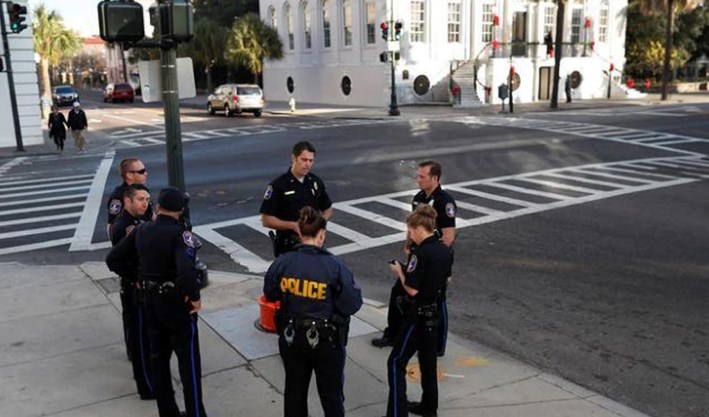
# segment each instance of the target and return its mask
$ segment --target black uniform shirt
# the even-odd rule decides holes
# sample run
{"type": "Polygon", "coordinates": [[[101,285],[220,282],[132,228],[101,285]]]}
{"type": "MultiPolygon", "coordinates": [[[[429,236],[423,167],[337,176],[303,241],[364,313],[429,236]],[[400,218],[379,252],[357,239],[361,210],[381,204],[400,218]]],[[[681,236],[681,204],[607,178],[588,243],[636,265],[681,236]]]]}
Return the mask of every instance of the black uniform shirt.
{"type": "Polygon", "coordinates": [[[453,197],[445,191],[439,185],[430,196],[426,195],[425,191],[422,190],[414,196],[412,203],[412,210],[415,210],[419,204],[432,204],[433,207],[437,214],[436,221],[436,226],[437,232],[441,238],[442,236],[442,229],[456,226],[455,222],[457,211],[457,206],[453,197]]]}
{"type": "Polygon", "coordinates": [[[302,319],[309,318],[330,319],[334,313],[349,316],[357,312],[362,304],[361,290],[356,284],[352,273],[343,261],[321,248],[310,245],[297,245],[296,251],[283,254],[274,261],[265,275],[263,291],[266,299],[272,302],[281,300],[281,306],[289,318],[302,319]]]}
{"type": "Polygon", "coordinates": [[[405,283],[408,287],[419,290],[415,298],[424,302],[431,302],[435,300],[438,291],[445,286],[451,269],[452,257],[450,249],[440,242],[437,237],[434,235],[426,239],[419,245],[413,248],[404,271],[405,275],[405,283]]]}
{"type": "MultiPolygon", "coordinates": [[[[108,224],[112,226],[117,216],[123,211],[123,198],[125,190],[128,186],[124,181],[122,184],[114,188],[107,202],[108,218],[108,224]]],[[[147,221],[152,220],[153,212],[153,205],[151,200],[148,205],[148,208],[145,213],[141,218],[142,220],[147,221]]]]}
{"type": "Polygon", "coordinates": [[[112,245],[114,246],[118,244],[124,237],[131,233],[138,224],[142,223],[142,219],[134,217],[127,211],[122,211],[117,217],[113,223],[110,236],[112,245]]]}
{"type": "Polygon", "coordinates": [[[299,218],[299,212],[302,207],[306,206],[310,206],[322,212],[330,208],[332,203],[326,190],[324,182],[314,174],[310,173],[305,176],[302,183],[289,170],[275,179],[269,184],[265,192],[259,213],[273,216],[284,221],[297,221],[299,218]]]}
{"type": "Polygon", "coordinates": [[[196,251],[192,234],[185,230],[179,221],[169,216],[159,215],[154,222],[148,222],[140,225],[115,246],[108,254],[106,260],[108,268],[122,276],[132,267],[133,259],[138,259],[138,274],[140,280],[160,283],[173,281],[179,290],[188,295],[191,301],[198,301],[200,297],[200,286],[195,268],[196,251]]]}

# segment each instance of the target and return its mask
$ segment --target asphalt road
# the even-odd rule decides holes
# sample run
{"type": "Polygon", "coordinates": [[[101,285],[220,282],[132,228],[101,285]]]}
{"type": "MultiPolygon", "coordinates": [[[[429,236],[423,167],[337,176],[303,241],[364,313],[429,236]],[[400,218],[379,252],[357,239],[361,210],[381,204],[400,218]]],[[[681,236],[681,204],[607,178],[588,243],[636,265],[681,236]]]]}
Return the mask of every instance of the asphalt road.
{"type": "MultiPolygon", "coordinates": [[[[709,415],[709,306],[708,302],[709,205],[708,167],[687,168],[699,158],[685,152],[709,154],[709,141],[686,139],[707,139],[707,105],[686,106],[639,107],[495,117],[382,120],[263,117],[207,118],[204,112],[188,109],[182,114],[195,119],[184,123],[182,130],[195,133],[194,139],[184,143],[185,176],[195,224],[216,231],[267,260],[269,247],[263,236],[242,224],[223,226],[219,223],[256,216],[267,182],[288,168],[290,147],[296,140],[311,140],[318,150],[314,171],[325,179],[333,201],[345,204],[335,214],[334,222],[370,236],[384,236],[396,232],[365,217],[346,212],[350,200],[374,198],[358,207],[401,220],[406,212],[391,205],[391,200],[408,201],[406,190],[413,190],[416,162],[433,157],[444,166],[443,182],[464,188],[455,197],[471,206],[482,203],[469,190],[536,203],[523,216],[498,206],[495,219],[461,209],[467,227],[461,227],[456,246],[456,263],[449,304],[453,332],[510,354],[656,417],[704,417],[709,415]],[[625,184],[627,191],[617,195],[593,194],[593,198],[579,199],[582,193],[566,190],[569,205],[553,205],[539,195],[523,196],[508,186],[521,186],[526,175],[551,169],[532,178],[551,181],[589,164],[600,164],[595,177],[584,170],[587,179],[594,178],[600,191],[602,182],[625,184]],[[646,183],[624,181],[606,167],[630,170],[629,176],[646,183]],[[671,134],[666,137],[643,136],[644,131],[671,134]],[[641,160],[646,166],[612,165],[641,160]],[[223,136],[209,137],[204,131],[221,131],[223,136]],[[631,129],[614,133],[601,126],[631,129]],[[671,185],[648,181],[671,178],[671,185]],[[653,165],[652,158],[662,158],[664,165],[653,165]],[[261,129],[247,132],[234,127],[261,129]]],[[[116,166],[123,157],[139,155],[149,169],[149,183],[155,191],[167,184],[165,149],[160,140],[125,142],[160,131],[160,109],[154,106],[86,104],[96,122],[91,131],[107,146],[91,154],[28,158],[0,175],[0,194],[12,182],[32,178],[39,186],[45,182],[93,181],[104,166],[105,178],[98,190],[103,201],[117,182],[116,166]],[[114,148],[115,155],[103,152],[114,148]]],[[[39,241],[70,239],[77,228],[28,235],[23,210],[3,215],[9,207],[0,205],[0,260],[32,263],[71,263],[105,257],[105,249],[68,251],[69,244],[3,254],[2,250],[39,241]]],[[[402,257],[400,241],[342,254],[351,265],[367,297],[386,301],[392,280],[385,262],[392,257],[402,257]]],[[[208,239],[201,255],[214,270],[247,271],[208,239]]],[[[105,241],[105,212],[101,209],[91,225],[91,245],[105,241]]],[[[60,207],[64,202],[35,202],[21,207],[47,208],[51,213],[66,214],[73,209],[60,207]]],[[[83,191],[67,202],[85,209],[92,193],[83,191]]],[[[343,238],[330,234],[329,247],[344,247],[343,238]]],[[[46,219],[31,227],[54,227],[49,213],[46,219]]],[[[0,197],[1,205],[30,197],[0,197]]],[[[535,192],[562,192],[544,185],[535,192]]],[[[582,187],[567,176],[566,186],[582,187]]],[[[48,197],[74,193],[65,189],[48,197]]]]}

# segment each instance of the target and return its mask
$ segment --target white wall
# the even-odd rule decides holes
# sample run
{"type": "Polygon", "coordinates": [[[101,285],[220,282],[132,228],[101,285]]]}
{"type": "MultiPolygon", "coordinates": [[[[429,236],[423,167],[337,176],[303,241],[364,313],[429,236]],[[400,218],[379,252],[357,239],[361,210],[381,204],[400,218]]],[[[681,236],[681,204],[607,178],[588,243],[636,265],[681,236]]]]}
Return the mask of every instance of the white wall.
{"type": "MultiPolygon", "coordinates": [[[[16,97],[23,142],[24,146],[42,144],[43,142],[38,82],[32,40],[31,15],[28,10],[26,23],[29,27],[19,34],[8,34],[9,44],[11,55],[16,97]]],[[[16,143],[9,89],[8,75],[5,70],[0,75],[0,148],[16,147],[16,143]]],[[[6,13],[6,8],[4,3],[1,8],[6,24],[9,25],[9,20],[6,13]]],[[[0,55],[4,54],[2,43],[0,41],[0,55]]]]}

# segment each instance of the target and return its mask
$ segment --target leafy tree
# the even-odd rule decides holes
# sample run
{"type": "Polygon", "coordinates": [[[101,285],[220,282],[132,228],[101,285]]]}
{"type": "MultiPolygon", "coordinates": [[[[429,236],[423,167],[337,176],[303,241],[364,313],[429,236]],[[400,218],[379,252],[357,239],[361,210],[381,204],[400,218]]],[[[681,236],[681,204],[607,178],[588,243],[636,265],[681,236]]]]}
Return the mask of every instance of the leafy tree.
{"type": "Polygon", "coordinates": [[[259,0],[193,0],[195,12],[195,19],[207,18],[217,23],[220,27],[228,28],[232,26],[237,17],[250,13],[259,13],[259,0]]]}
{"type": "Polygon", "coordinates": [[[227,59],[244,66],[254,75],[254,83],[258,83],[258,76],[262,72],[264,59],[281,59],[283,56],[283,46],[276,30],[263,22],[257,14],[249,13],[237,19],[228,35],[226,55],[227,59]]]}
{"type": "Polygon", "coordinates": [[[44,4],[40,4],[33,12],[33,37],[34,49],[39,55],[40,60],[39,64],[42,96],[51,97],[51,85],[49,73],[49,67],[58,65],[61,61],[70,57],[82,47],[82,39],[77,33],[65,27],[61,16],[54,11],[48,11],[44,4]]]}
{"type": "Polygon", "coordinates": [[[188,56],[193,58],[196,67],[203,69],[207,80],[207,90],[212,91],[212,70],[215,65],[222,64],[224,60],[224,54],[228,31],[214,21],[207,17],[201,17],[196,21],[194,38],[188,43],[181,45],[178,53],[182,56],[188,56]]]}

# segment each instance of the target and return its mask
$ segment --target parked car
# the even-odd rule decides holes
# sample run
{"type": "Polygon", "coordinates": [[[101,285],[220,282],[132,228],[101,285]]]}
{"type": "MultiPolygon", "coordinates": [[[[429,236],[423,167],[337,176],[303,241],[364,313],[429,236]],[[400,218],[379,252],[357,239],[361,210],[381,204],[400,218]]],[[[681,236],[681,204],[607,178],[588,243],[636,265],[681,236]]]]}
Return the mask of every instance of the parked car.
{"type": "Polygon", "coordinates": [[[255,117],[261,117],[265,103],[262,90],[258,85],[248,84],[225,84],[218,87],[208,98],[207,109],[210,114],[214,114],[218,111],[222,111],[226,116],[230,116],[234,114],[240,114],[244,112],[253,113],[255,117]]]}
{"type": "Polygon", "coordinates": [[[75,102],[79,102],[79,94],[73,87],[66,85],[58,86],[53,88],[52,98],[54,104],[60,107],[63,106],[71,106],[75,102]]]}
{"type": "Polygon", "coordinates": [[[126,83],[110,83],[104,88],[103,93],[103,101],[106,102],[125,101],[134,102],[135,94],[133,89],[130,84],[126,83]]]}

